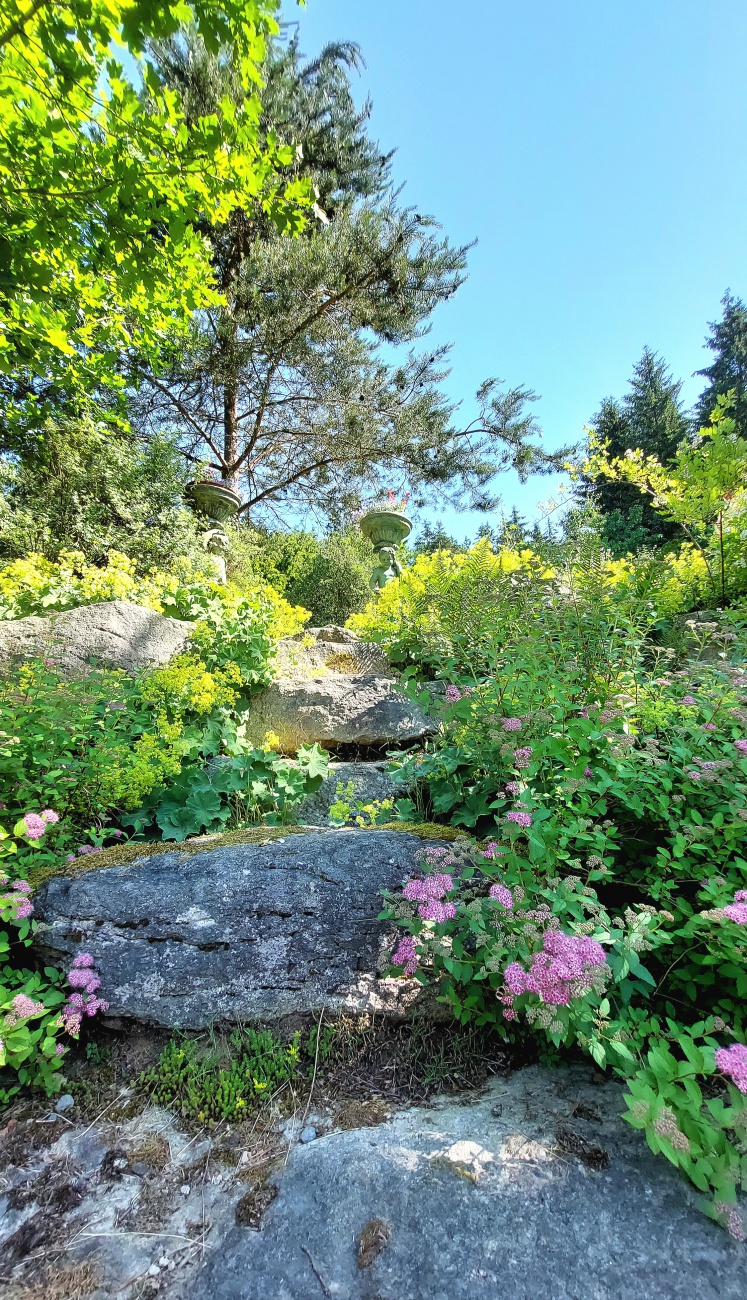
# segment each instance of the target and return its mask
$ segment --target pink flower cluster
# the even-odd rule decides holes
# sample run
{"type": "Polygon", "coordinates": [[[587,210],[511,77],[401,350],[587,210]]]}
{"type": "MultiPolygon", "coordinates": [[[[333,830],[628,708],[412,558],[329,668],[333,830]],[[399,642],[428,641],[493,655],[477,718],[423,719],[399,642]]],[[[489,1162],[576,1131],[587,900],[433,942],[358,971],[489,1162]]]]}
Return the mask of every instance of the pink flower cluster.
{"type": "Polygon", "coordinates": [[[483,857],[490,859],[494,859],[497,857],[504,856],[503,851],[500,850],[496,842],[490,842],[482,851],[483,857]]]}
{"type": "Polygon", "coordinates": [[[742,1093],[747,1094],[747,1046],[736,1043],[727,1048],[718,1048],[715,1053],[715,1064],[722,1073],[728,1076],[742,1093]]]}
{"type": "Polygon", "coordinates": [[[26,838],[33,840],[39,840],[45,832],[49,824],[53,824],[59,821],[59,817],[57,813],[50,809],[44,809],[41,814],[31,813],[27,813],[22,820],[24,825],[26,838]]]}
{"type": "Polygon", "coordinates": [[[747,890],[740,890],[735,893],[733,902],[723,908],[724,915],[735,922],[740,925],[747,925],[747,890]]]}
{"type": "Polygon", "coordinates": [[[445,697],[448,703],[453,703],[457,702],[462,698],[462,694],[458,686],[451,684],[446,687],[445,697]]]}
{"type": "Polygon", "coordinates": [[[408,935],[401,937],[398,946],[392,956],[392,963],[397,966],[403,966],[405,975],[412,975],[417,968],[419,961],[415,947],[415,937],[408,935]]]}
{"type": "Polygon", "coordinates": [[[531,761],[532,751],[532,746],[525,746],[514,751],[513,756],[514,763],[517,768],[522,769],[528,767],[531,761]]]}
{"type": "Polygon", "coordinates": [[[740,739],[735,742],[735,746],[739,751],[743,753],[747,753],[747,739],[740,739]]]}
{"type": "MultiPolygon", "coordinates": [[[[34,909],[28,897],[32,888],[27,880],[18,880],[13,882],[8,893],[0,893],[0,909],[11,909],[15,908],[15,912],[6,919],[12,920],[21,920],[30,917],[33,913],[34,909]]],[[[8,878],[5,873],[0,873],[0,890],[6,885],[8,878]]]]}
{"type": "Polygon", "coordinates": [[[504,731],[511,732],[515,732],[521,730],[522,724],[521,719],[511,717],[503,720],[502,727],[504,731]]]}
{"type": "Polygon", "coordinates": [[[11,1002],[11,1011],[5,1015],[5,1028],[11,1028],[19,1022],[45,1013],[46,1009],[42,1001],[35,1001],[23,993],[18,993],[11,1002]]]}
{"type": "Polygon", "coordinates": [[[526,828],[532,826],[532,818],[530,814],[524,811],[512,810],[506,814],[506,821],[512,822],[521,827],[526,828]]]}
{"type": "Polygon", "coordinates": [[[441,901],[446,893],[454,889],[453,877],[444,873],[437,873],[422,880],[410,879],[403,888],[403,896],[410,901],[419,901],[418,913],[422,920],[430,920],[441,923],[456,916],[454,903],[441,901]]]}
{"type": "Polygon", "coordinates": [[[509,910],[513,909],[514,901],[513,896],[510,890],[505,885],[499,884],[495,884],[490,887],[489,892],[490,896],[498,901],[504,909],[509,910]]]}
{"type": "Polygon", "coordinates": [[[533,954],[530,967],[527,972],[517,960],[508,964],[504,970],[505,990],[500,996],[504,1009],[504,1017],[510,1021],[516,1018],[514,999],[526,993],[535,993],[548,1006],[567,1006],[572,998],[582,996],[592,988],[596,977],[606,969],[606,957],[601,944],[587,936],[572,936],[554,928],[546,931],[543,937],[543,949],[533,954]]]}
{"type": "Polygon", "coordinates": [[[78,1037],[83,1016],[93,1017],[100,1011],[107,1010],[109,1004],[96,996],[96,991],[101,987],[101,982],[93,969],[93,958],[90,954],[79,954],[74,960],[73,965],[67,976],[68,982],[77,991],[69,995],[61,1014],[64,1028],[71,1036],[78,1037]]]}
{"type": "Polygon", "coordinates": [[[689,695],[685,695],[682,699],[682,703],[688,706],[697,706],[697,700],[693,696],[689,695]]]}

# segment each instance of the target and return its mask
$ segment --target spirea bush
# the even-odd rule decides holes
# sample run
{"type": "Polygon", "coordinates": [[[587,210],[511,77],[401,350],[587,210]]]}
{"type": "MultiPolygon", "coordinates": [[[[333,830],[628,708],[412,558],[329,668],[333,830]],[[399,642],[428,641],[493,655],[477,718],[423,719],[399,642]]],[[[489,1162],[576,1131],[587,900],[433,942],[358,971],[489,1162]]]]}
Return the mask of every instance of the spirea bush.
{"type": "Polygon", "coordinates": [[[89,953],[77,954],[67,974],[52,967],[28,968],[24,963],[26,952],[32,945],[35,926],[30,882],[12,870],[21,860],[32,866],[48,829],[60,821],[54,809],[43,809],[40,813],[31,811],[18,821],[10,834],[0,826],[0,858],[7,869],[0,869],[0,927],[0,950],[0,1081],[0,1105],[4,1105],[24,1087],[42,1088],[49,1095],[59,1090],[65,1081],[61,1071],[71,1040],[78,1039],[83,1021],[108,1008],[100,993],[101,983],[89,953]],[[20,859],[18,849],[23,846],[27,851],[20,859]]]}
{"type": "Polygon", "coordinates": [[[628,1122],[644,1130],[650,1146],[680,1168],[706,1196],[708,1212],[742,1238],[737,1196],[747,1182],[747,668],[722,659],[668,671],[625,628],[587,656],[583,621],[573,645],[548,621],[542,641],[519,643],[488,679],[452,682],[447,689],[440,734],[424,754],[407,760],[403,775],[420,783],[420,799],[440,818],[490,839],[481,850],[468,838],[455,850],[426,849],[421,872],[386,908],[406,930],[392,960],[405,973],[444,981],[443,992],[459,1020],[502,1025],[506,1033],[542,1033],[555,1047],[577,1045],[625,1081],[628,1122]]]}

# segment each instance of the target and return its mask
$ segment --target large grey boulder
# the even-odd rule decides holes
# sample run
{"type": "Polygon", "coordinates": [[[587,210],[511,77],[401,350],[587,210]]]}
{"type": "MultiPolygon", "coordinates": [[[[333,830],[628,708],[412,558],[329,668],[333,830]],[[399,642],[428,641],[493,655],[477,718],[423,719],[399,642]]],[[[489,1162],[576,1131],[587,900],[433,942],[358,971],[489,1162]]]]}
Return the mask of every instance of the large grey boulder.
{"type": "Polygon", "coordinates": [[[286,679],[305,679],[324,676],[383,675],[393,676],[386,653],[379,645],[363,641],[347,629],[332,625],[308,629],[291,638],[285,638],[279,643],[275,667],[275,677],[286,679]]]}
{"type": "Polygon", "coordinates": [[[38,938],[46,958],[60,964],[82,950],[92,953],[111,1014],[169,1027],[200,1028],[218,1021],[266,1020],[300,1012],[362,1010],[402,1013],[420,988],[416,982],[381,978],[395,938],[394,927],[376,919],[382,904],[381,889],[396,887],[410,874],[422,842],[413,835],[385,831],[331,830],[293,834],[267,843],[187,844],[119,865],[89,869],[77,875],[53,878],[34,895],[36,918],[43,923],[38,938]]]}
{"type": "Polygon", "coordinates": [[[306,680],[279,680],[266,687],[254,700],[247,714],[247,724],[250,735],[260,742],[268,732],[274,732],[285,752],[295,752],[300,745],[318,743],[331,750],[343,744],[362,747],[410,745],[431,733],[436,727],[419,706],[406,698],[387,676],[340,676],[331,674],[306,680]]]}
{"type": "Polygon", "coordinates": [[[747,1254],[697,1209],[695,1196],[668,1162],[649,1153],[640,1135],[621,1121],[622,1089],[616,1085],[593,1087],[590,1067],[550,1070],[533,1066],[493,1083],[482,1099],[466,1106],[464,1100],[405,1111],[380,1127],[332,1133],[295,1149],[269,1180],[280,1190],[265,1212],[260,1231],[235,1225],[191,1284],[190,1300],[298,1300],[326,1295],[341,1300],[647,1300],[742,1300],[747,1293],[747,1254]],[[608,1167],[594,1168],[593,1149],[609,1156],[608,1167]],[[589,1168],[573,1153],[586,1145],[589,1168]]]}
{"type": "Polygon", "coordinates": [[[0,622],[0,663],[44,655],[54,661],[64,675],[72,678],[85,675],[92,661],[131,673],[141,669],[166,664],[187,645],[193,629],[192,623],[171,618],[128,601],[114,600],[81,607],[44,618],[33,616],[18,620],[0,622]]]}
{"type": "MultiPolygon", "coordinates": [[[[405,783],[389,770],[389,764],[385,761],[367,761],[363,762],[330,762],[330,774],[313,794],[307,797],[294,812],[301,823],[320,826],[328,825],[331,805],[342,799],[354,808],[357,802],[368,803],[375,801],[393,800],[406,794],[407,788],[405,783]],[[338,786],[342,790],[338,796],[338,786]]],[[[394,820],[397,811],[393,811],[391,816],[382,820],[394,820]]]]}

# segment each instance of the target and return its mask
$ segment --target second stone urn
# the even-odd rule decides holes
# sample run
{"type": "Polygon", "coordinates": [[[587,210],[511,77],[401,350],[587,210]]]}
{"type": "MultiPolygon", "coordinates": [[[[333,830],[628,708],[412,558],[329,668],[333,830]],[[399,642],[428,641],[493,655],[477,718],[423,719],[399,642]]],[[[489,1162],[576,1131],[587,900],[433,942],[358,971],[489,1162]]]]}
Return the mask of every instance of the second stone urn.
{"type": "Polygon", "coordinates": [[[375,591],[384,587],[391,578],[399,576],[402,570],[396,554],[396,547],[408,537],[412,529],[412,522],[402,511],[394,509],[373,509],[360,519],[360,530],[370,539],[377,553],[377,563],[372,575],[369,586],[375,591]]]}

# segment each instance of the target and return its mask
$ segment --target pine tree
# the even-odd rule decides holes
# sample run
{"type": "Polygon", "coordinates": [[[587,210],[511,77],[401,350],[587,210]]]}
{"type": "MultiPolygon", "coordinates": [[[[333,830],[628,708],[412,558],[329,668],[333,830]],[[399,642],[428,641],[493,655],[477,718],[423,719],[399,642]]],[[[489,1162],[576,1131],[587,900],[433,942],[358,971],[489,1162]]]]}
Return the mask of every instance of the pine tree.
{"type": "Polygon", "coordinates": [[[696,410],[699,426],[707,426],[719,396],[723,396],[733,390],[735,401],[730,413],[735,420],[738,433],[742,436],[747,435],[747,309],[742,301],[727,291],[722,300],[723,314],[721,321],[709,323],[709,333],[705,346],[715,354],[715,359],[710,366],[695,373],[707,379],[708,383],[698,402],[696,410]]]}
{"type": "MultiPolygon", "coordinates": [[[[607,397],[590,423],[599,439],[608,443],[612,456],[623,456],[626,450],[638,448],[665,464],[670,461],[681,441],[687,436],[690,426],[680,400],[681,382],[674,380],[664,360],[647,347],[634,368],[628,392],[620,402],[607,397]]],[[[635,488],[628,484],[584,478],[582,494],[603,516],[603,541],[616,556],[664,543],[676,534],[676,527],[661,518],[635,488]]]]}
{"type": "MultiPolygon", "coordinates": [[[[178,440],[189,460],[209,464],[246,497],[243,508],[255,518],[290,519],[307,510],[335,517],[395,477],[417,489],[437,488],[440,501],[464,498],[481,510],[491,508],[490,479],[509,464],[521,474],[558,468],[569,449],[546,455],[534,440],[539,428],[525,408],[535,395],[519,386],[505,392],[491,379],[477,393],[479,416],[465,428],[452,424],[456,409],[442,394],[447,349],[416,351],[435,306],[453,296],[464,277],[467,247],[455,247],[439,235],[434,219],[400,207],[389,183],[389,158],[366,135],[368,108],[356,111],[349,79],[358,57],[355,46],[331,46],[313,63],[304,64],[294,44],[286,51],[275,49],[267,71],[263,129],[301,146],[292,169],[294,179],[311,179],[318,191],[318,220],[309,223],[299,239],[280,237],[263,211],[234,211],[224,226],[206,226],[225,305],[198,317],[188,344],[175,347],[170,368],[133,376],[133,413],[143,437],[165,429],[178,440]],[[399,364],[382,354],[382,344],[412,349],[399,364]]],[[[230,55],[216,61],[187,42],[171,43],[161,57],[161,76],[202,112],[210,96],[233,91],[230,55]]]]}

